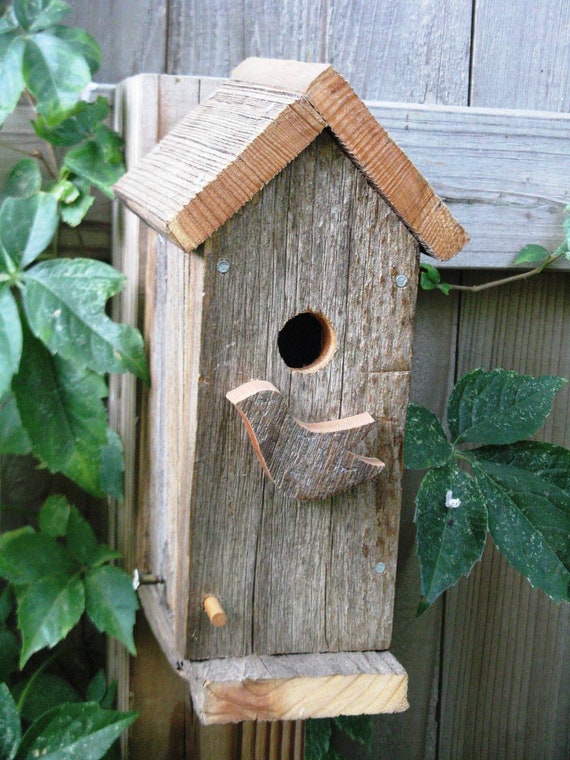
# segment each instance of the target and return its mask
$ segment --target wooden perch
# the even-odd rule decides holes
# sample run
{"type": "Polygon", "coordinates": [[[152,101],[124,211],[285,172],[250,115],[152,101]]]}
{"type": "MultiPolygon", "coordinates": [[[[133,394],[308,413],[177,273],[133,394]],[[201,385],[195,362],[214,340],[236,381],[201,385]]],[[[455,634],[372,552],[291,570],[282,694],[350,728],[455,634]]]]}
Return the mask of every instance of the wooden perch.
{"type": "Polygon", "coordinates": [[[252,380],[227,393],[226,397],[237,409],[242,417],[255,452],[266,474],[285,495],[300,501],[324,499],[347,490],[377,475],[385,465],[379,459],[359,456],[350,451],[364,437],[376,423],[371,414],[365,413],[343,419],[312,423],[301,422],[292,417],[279,390],[268,381],[252,380]]]}

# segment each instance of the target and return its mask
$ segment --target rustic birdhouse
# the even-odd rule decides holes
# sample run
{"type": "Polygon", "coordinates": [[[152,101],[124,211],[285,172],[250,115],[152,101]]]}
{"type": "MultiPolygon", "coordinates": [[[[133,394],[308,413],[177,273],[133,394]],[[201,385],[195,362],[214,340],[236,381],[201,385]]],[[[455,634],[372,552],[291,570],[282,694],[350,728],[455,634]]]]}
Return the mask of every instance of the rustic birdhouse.
{"type": "Polygon", "coordinates": [[[424,179],[376,121],[341,76],[329,65],[250,59],[241,64],[211,98],[187,115],[116,187],[117,195],[160,235],[148,258],[146,272],[146,335],[150,348],[152,385],[142,409],[141,488],[138,542],[140,569],[164,580],[164,584],[141,588],[145,611],[172,664],[189,680],[195,708],[205,723],[398,711],[406,708],[407,674],[389,652],[396,567],[403,437],[411,366],[413,320],[420,248],[442,260],[452,257],[466,241],[466,235],[424,179]]]}

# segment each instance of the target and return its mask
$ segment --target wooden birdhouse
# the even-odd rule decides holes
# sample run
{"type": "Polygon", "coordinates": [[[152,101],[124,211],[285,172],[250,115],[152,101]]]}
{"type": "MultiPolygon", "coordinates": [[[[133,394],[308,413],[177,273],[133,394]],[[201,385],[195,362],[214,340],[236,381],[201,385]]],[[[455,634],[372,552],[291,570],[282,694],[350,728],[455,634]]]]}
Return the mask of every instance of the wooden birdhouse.
{"type": "Polygon", "coordinates": [[[209,100],[192,111],[116,186],[117,195],[160,235],[146,262],[146,337],[149,343],[152,385],[142,409],[141,478],[138,568],[165,581],[141,590],[146,613],[171,662],[189,682],[195,707],[204,723],[398,711],[406,708],[407,673],[389,653],[396,568],[403,438],[412,356],[412,334],[420,248],[441,259],[451,258],[467,241],[463,231],[412,164],[378,124],[342,77],[330,65],[247,59],[209,100]]]}

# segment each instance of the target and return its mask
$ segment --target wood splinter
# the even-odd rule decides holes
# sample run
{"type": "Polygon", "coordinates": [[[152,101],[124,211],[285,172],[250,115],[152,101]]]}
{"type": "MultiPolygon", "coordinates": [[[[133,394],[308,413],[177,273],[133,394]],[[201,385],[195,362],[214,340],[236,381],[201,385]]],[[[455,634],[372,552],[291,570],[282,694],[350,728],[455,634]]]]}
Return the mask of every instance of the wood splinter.
{"type": "Polygon", "coordinates": [[[216,627],[224,627],[227,622],[227,616],[218,598],[214,595],[207,595],[204,599],[203,603],[204,609],[212,625],[216,627]]]}
{"type": "Polygon", "coordinates": [[[244,421],[251,443],[266,474],[285,495],[300,501],[324,499],[347,490],[377,475],[385,465],[379,459],[357,455],[350,450],[367,434],[376,422],[370,414],[364,413],[342,419],[313,423],[300,422],[291,415],[279,390],[268,381],[252,380],[227,393],[226,397],[237,409],[244,421]]]}

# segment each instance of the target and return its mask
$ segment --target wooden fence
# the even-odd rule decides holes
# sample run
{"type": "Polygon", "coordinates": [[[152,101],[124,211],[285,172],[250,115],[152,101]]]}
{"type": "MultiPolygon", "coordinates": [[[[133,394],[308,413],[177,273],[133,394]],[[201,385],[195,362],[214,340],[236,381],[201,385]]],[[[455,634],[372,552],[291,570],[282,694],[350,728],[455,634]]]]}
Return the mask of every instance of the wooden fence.
{"type": "MultiPolygon", "coordinates": [[[[472,236],[471,248],[446,274],[447,279],[472,285],[498,275],[524,242],[552,244],[560,233],[561,209],[570,199],[569,122],[570,99],[570,4],[565,0],[355,0],[143,0],[98,0],[88,3],[73,0],[72,23],[88,29],[103,45],[104,63],[98,80],[113,83],[140,72],[222,77],[249,54],[330,62],[346,77],[454,209],[472,236]]],[[[511,570],[490,546],[481,565],[419,620],[414,616],[419,593],[419,576],[414,544],[413,500],[418,478],[407,476],[401,524],[394,639],[391,649],[408,671],[410,708],[406,713],[375,718],[373,758],[377,760],[546,760],[570,758],[570,606],[558,607],[511,570]]],[[[419,293],[411,399],[441,415],[453,380],[474,367],[502,367],[528,373],[570,375],[570,277],[561,270],[521,283],[476,294],[419,293]]],[[[129,757],[135,760],[232,760],[301,758],[302,728],[297,724],[255,724],[203,729],[193,721],[186,684],[170,670],[142,619],[138,626],[138,658],[120,672],[122,684],[128,684],[131,706],[142,715],[130,734],[129,757]]],[[[570,447],[570,393],[565,391],[543,433],[545,439],[570,447]]],[[[109,208],[101,206],[90,224],[93,252],[101,256],[109,239],[109,208]]],[[[147,139],[154,140],[165,125],[154,125],[147,139]]],[[[131,303],[136,308],[137,285],[135,272],[131,303]]],[[[357,748],[347,747],[347,757],[360,757],[357,748]]],[[[124,514],[116,522],[124,541],[124,514]]],[[[202,79],[202,96],[211,83],[202,79]]]]}

